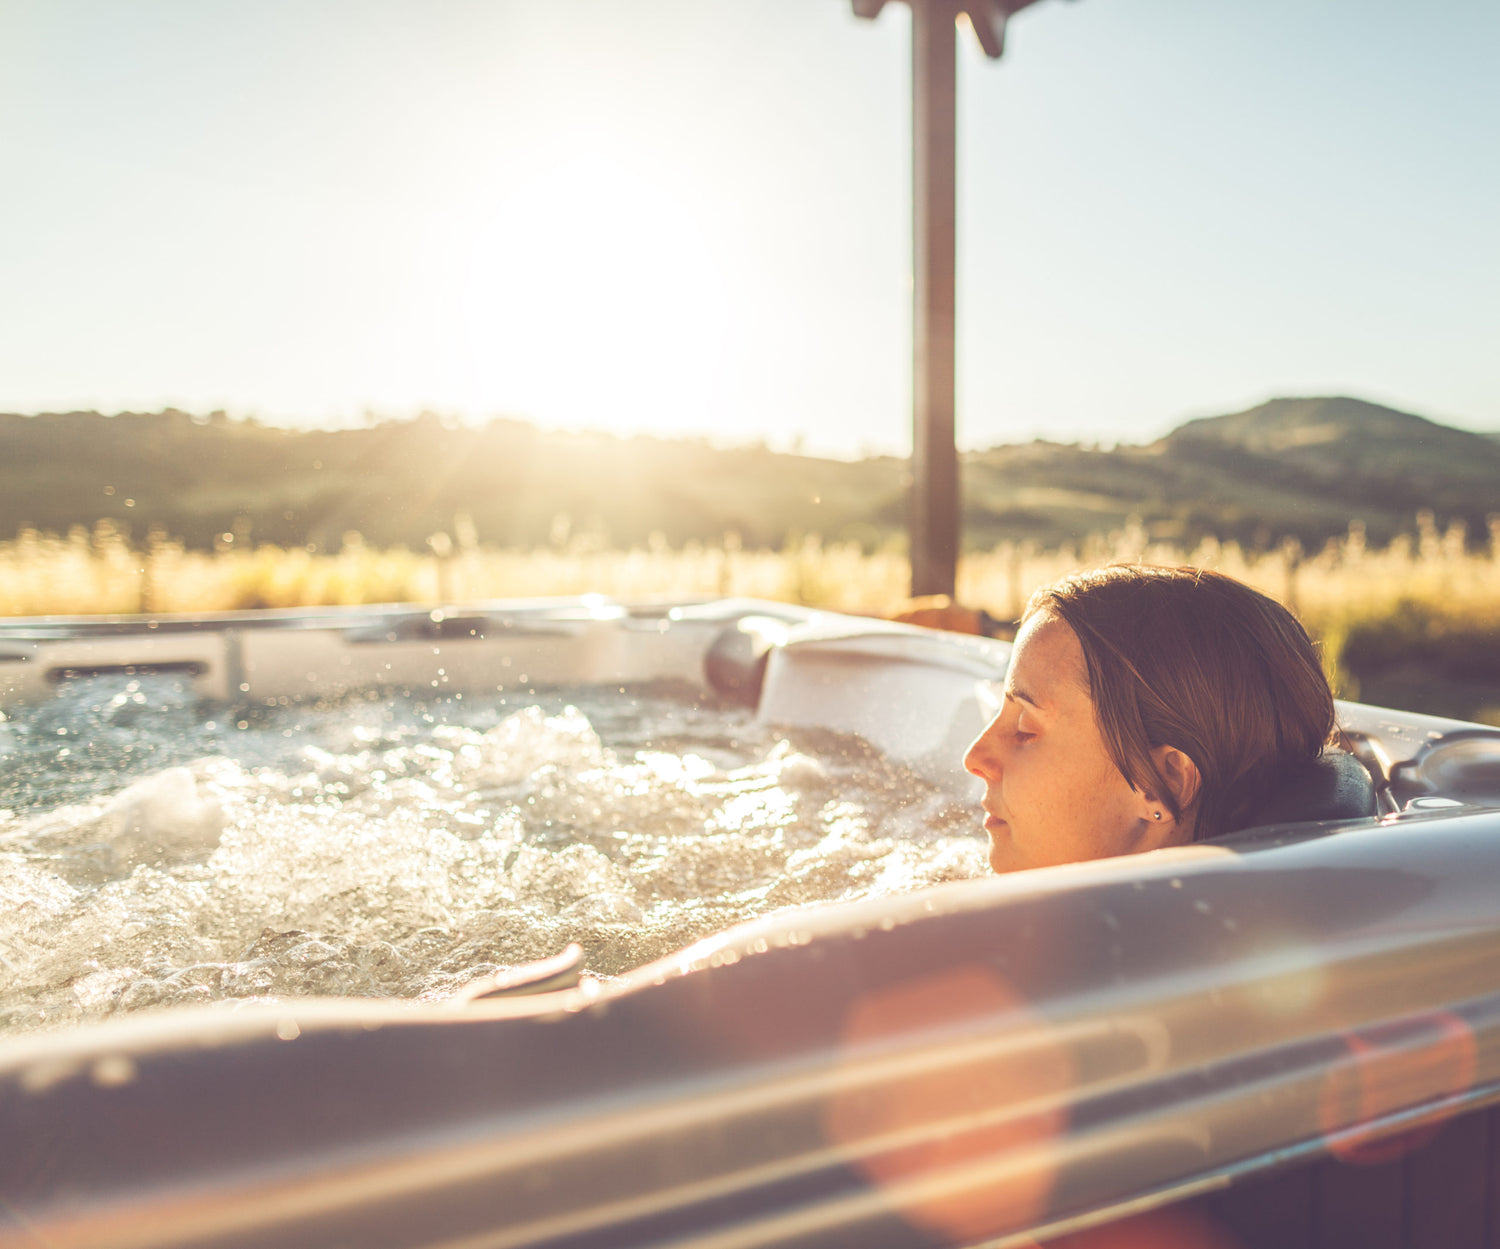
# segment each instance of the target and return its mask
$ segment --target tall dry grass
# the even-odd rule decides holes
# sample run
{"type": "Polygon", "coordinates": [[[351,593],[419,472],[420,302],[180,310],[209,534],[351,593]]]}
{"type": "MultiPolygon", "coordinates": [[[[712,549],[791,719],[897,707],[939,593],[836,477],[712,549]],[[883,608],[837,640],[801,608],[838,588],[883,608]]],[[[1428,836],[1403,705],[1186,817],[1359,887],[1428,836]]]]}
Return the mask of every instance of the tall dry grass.
{"type": "MultiPolygon", "coordinates": [[[[191,551],[159,534],[134,547],[107,521],[90,531],[76,527],[66,537],[29,531],[0,546],[0,616],[209,612],[239,609],[600,594],[625,599],[704,596],[750,596],[859,612],[885,612],[905,599],[909,573],[905,552],[894,545],[868,554],[857,546],[809,539],[782,551],[741,549],[732,537],[721,544],[669,548],[663,540],[625,552],[576,543],[562,548],[498,549],[436,537],[428,550],[374,549],[350,533],[336,555],[268,546],[241,549],[227,542],[212,552],[191,551]]],[[[1492,519],[1487,545],[1476,551],[1459,525],[1441,533],[1425,513],[1413,532],[1380,549],[1367,547],[1359,525],[1318,552],[1304,552],[1294,543],[1260,553],[1211,539],[1190,550],[1150,542],[1138,526],[1089,540],[1082,547],[1040,551],[1022,542],[964,556],[959,569],[958,598],[1004,618],[1016,617],[1033,589],[1075,569],[1117,561],[1183,563],[1217,569],[1270,593],[1317,627],[1391,613],[1405,602],[1428,603],[1450,615],[1500,622],[1500,516],[1492,519]]]]}
{"type": "Polygon", "coordinates": [[[1344,536],[1309,554],[1294,540],[1270,551],[1254,552],[1210,539],[1189,550],[1150,542],[1137,526],[1085,543],[1082,548],[1042,552],[1022,546],[1005,547],[962,564],[958,596],[1013,619],[1033,589],[1073,570],[1118,561],[1185,564],[1215,569],[1246,582],[1290,607],[1319,634],[1358,621],[1387,616],[1417,602],[1442,616],[1492,625],[1500,624],[1500,514],[1491,518],[1485,544],[1475,549],[1462,523],[1440,531],[1429,512],[1417,515],[1415,529],[1380,549],[1367,546],[1362,525],[1355,522],[1344,536]]]}
{"type": "Polygon", "coordinates": [[[103,521],[90,532],[77,527],[65,537],[28,531],[0,546],[0,616],[209,612],[241,609],[601,594],[624,599],[739,595],[873,612],[901,599],[908,577],[906,557],[894,549],[866,555],[857,546],[805,541],[786,551],[743,550],[733,541],[672,549],[660,541],[626,552],[578,542],[566,547],[529,550],[499,549],[435,539],[428,550],[374,549],[349,533],[337,555],[268,546],[241,549],[228,542],[211,552],[185,550],[181,544],[159,536],[133,548],[115,527],[103,521]]]}

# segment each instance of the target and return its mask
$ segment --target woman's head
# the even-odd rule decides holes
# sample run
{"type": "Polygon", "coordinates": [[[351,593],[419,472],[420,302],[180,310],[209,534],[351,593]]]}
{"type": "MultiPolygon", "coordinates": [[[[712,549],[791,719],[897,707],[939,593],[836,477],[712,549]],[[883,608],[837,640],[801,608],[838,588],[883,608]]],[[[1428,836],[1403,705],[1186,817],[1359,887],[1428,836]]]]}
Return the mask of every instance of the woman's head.
{"type": "Polygon", "coordinates": [[[1247,826],[1258,798],[1273,780],[1314,761],[1335,730],[1332,695],[1306,632],[1282,606],[1231,578],[1196,569],[1117,565],[1068,577],[1034,594],[1017,638],[1001,712],[970,749],[965,765],[986,782],[986,827],[992,838],[991,863],[999,870],[1087,859],[1177,844],[1247,826]]]}

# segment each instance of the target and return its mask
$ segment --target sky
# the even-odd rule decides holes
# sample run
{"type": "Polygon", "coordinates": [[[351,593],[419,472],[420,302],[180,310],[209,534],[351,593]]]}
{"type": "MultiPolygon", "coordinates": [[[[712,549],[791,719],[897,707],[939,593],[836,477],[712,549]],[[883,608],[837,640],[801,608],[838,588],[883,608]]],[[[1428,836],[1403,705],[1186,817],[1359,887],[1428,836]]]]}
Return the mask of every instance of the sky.
{"type": "MultiPolygon", "coordinates": [[[[911,414],[910,10],[896,2],[870,22],[835,0],[0,0],[0,411],[216,409],[291,425],[350,425],[431,410],[465,421],[520,417],[546,427],[698,437],[847,456],[909,449],[911,414]]],[[[1193,416],[1240,410],[1276,395],[1351,394],[1467,428],[1500,430],[1500,74],[1500,4],[1479,0],[1042,0],[1014,18],[1000,62],[959,31],[958,440],[967,448],[1039,437],[1105,443],[1148,441],[1193,416]]]]}

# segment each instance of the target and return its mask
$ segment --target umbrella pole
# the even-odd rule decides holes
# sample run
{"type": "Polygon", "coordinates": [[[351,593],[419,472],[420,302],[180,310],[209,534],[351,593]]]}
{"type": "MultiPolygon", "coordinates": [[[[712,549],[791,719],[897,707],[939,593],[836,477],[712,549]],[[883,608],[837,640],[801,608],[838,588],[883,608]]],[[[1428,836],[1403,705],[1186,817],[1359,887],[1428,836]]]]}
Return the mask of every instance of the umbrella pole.
{"type": "Polygon", "coordinates": [[[956,0],[912,0],[914,386],[911,535],[911,589],[914,596],[955,593],[958,553],[960,505],[955,429],[956,62],[956,0]]]}

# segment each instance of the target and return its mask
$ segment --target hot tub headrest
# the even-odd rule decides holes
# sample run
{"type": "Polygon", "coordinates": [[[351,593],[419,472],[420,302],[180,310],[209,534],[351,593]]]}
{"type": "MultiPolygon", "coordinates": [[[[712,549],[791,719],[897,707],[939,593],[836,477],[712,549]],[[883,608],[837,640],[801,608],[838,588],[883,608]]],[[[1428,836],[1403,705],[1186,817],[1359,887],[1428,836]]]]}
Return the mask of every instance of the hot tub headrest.
{"type": "Polygon", "coordinates": [[[1303,770],[1285,784],[1271,791],[1254,811],[1250,826],[1309,821],[1366,818],[1376,816],[1380,809],[1371,775],[1355,756],[1346,751],[1330,748],[1310,767],[1303,770]]]}
{"type": "Polygon", "coordinates": [[[752,707],[757,706],[765,678],[770,649],[786,640],[787,622],[769,616],[757,614],[742,617],[717,636],[705,658],[705,676],[710,686],[726,699],[752,707]]]}

